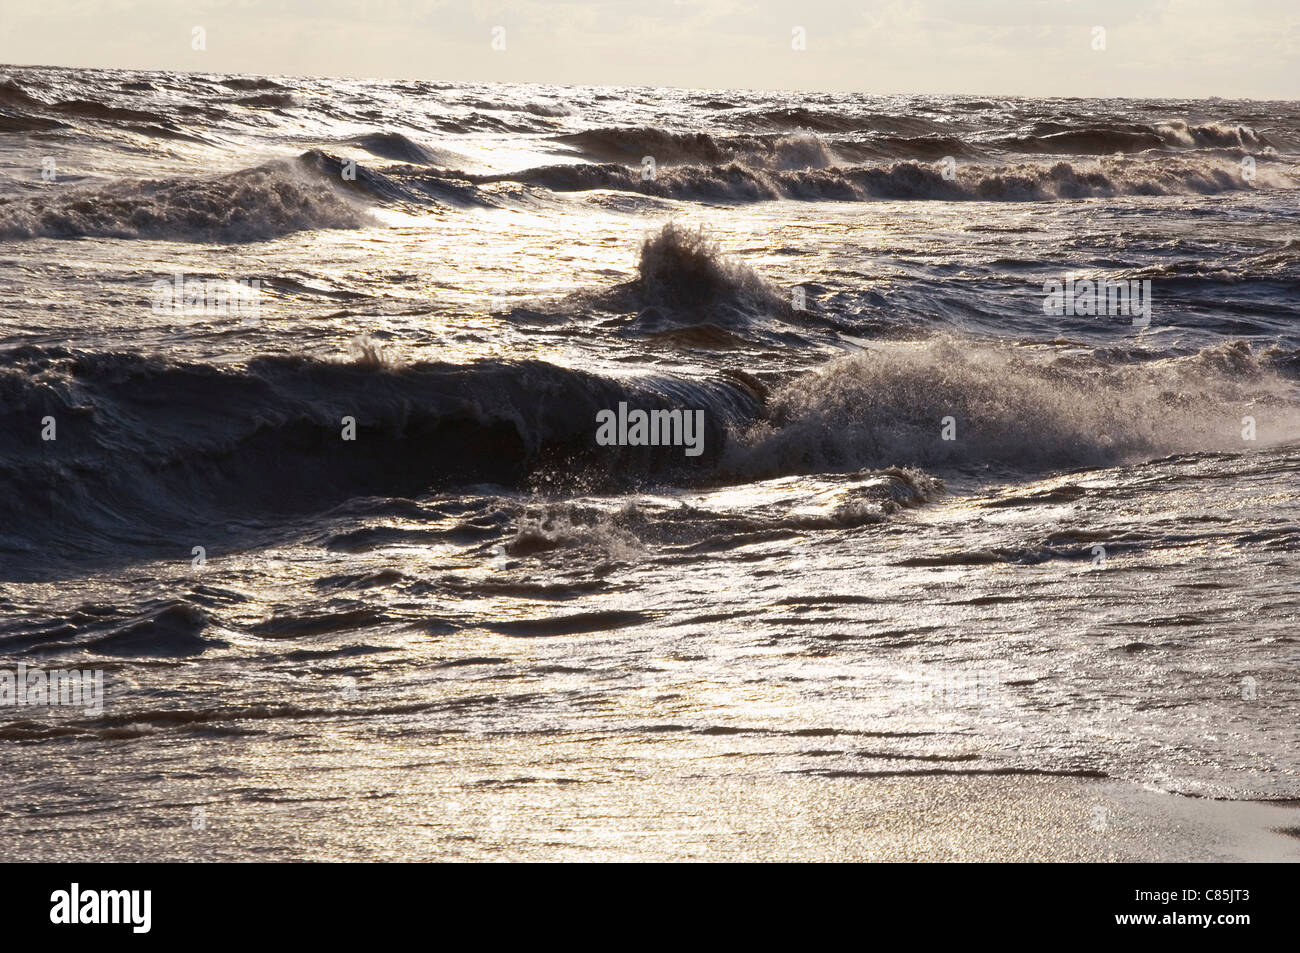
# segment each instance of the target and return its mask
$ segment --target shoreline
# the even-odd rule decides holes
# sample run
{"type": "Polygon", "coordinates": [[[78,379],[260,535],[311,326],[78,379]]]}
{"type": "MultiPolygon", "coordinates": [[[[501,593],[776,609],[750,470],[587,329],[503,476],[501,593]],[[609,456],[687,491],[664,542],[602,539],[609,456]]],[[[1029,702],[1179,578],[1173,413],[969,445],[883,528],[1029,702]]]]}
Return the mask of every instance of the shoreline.
{"type": "Polygon", "coordinates": [[[1300,854],[1300,824],[1300,804],[1293,802],[1219,801],[1159,792],[1126,782],[1040,776],[809,778],[716,776],[613,783],[525,783],[430,799],[428,789],[401,805],[356,795],[335,800],[215,801],[206,807],[207,827],[199,832],[177,824],[161,826],[149,810],[112,812],[112,827],[88,830],[83,824],[102,810],[30,817],[38,828],[14,831],[10,816],[4,840],[12,849],[4,861],[758,861],[922,862],[1296,862],[1300,854]]]}

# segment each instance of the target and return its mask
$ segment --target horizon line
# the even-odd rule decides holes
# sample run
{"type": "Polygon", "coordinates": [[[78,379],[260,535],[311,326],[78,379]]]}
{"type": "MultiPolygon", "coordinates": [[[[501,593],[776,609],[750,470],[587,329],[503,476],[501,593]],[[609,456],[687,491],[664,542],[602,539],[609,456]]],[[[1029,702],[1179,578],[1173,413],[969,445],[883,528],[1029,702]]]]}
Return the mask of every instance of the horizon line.
{"type": "Polygon", "coordinates": [[[182,69],[159,67],[127,67],[72,65],[53,63],[7,63],[0,63],[0,69],[44,69],[80,71],[155,73],[190,75],[242,76],[302,80],[337,80],[361,82],[407,82],[430,83],[452,86],[475,85],[515,87],[538,86],[571,89],[675,90],[693,92],[775,93],[836,96],[968,98],[1039,101],[1062,100],[1147,102],[1170,102],[1177,101],[1210,102],[1300,103],[1300,98],[1243,96],[1186,96],[1040,95],[975,92],[874,92],[846,89],[812,89],[793,87],[749,87],[658,85],[595,83],[565,83],[537,81],[431,79],[408,76],[370,76],[334,74],[263,73],[259,72],[182,69]]]}

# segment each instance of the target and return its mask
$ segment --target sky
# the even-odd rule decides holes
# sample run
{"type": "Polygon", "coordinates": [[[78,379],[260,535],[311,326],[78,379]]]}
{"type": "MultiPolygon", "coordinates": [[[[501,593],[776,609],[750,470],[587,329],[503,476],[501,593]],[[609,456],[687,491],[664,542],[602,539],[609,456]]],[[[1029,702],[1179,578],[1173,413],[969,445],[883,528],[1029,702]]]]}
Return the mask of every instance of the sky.
{"type": "Polygon", "coordinates": [[[1300,0],[194,0],[0,0],[0,63],[459,81],[854,91],[869,93],[960,93],[973,95],[1300,98],[1300,0]]]}

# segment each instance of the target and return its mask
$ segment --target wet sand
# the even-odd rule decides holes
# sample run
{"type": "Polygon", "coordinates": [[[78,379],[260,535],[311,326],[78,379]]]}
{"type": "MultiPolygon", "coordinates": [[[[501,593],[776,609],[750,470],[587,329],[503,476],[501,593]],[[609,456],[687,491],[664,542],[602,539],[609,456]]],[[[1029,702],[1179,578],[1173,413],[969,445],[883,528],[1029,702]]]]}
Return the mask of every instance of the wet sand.
{"type": "Polygon", "coordinates": [[[297,798],[244,789],[241,797],[145,804],[137,810],[118,811],[110,826],[79,811],[31,814],[17,831],[13,813],[5,821],[3,843],[24,845],[21,854],[6,852],[4,861],[242,861],[263,860],[757,861],[766,860],[911,862],[1287,862],[1300,860],[1300,839],[1284,831],[1300,829],[1300,813],[1294,804],[1211,800],[1172,795],[1124,783],[1041,776],[738,779],[733,777],[586,783],[525,777],[436,794],[413,777],[403,790],[378,790],[354,783],[364,772],[340,776],[330,769],[297,798]]]}

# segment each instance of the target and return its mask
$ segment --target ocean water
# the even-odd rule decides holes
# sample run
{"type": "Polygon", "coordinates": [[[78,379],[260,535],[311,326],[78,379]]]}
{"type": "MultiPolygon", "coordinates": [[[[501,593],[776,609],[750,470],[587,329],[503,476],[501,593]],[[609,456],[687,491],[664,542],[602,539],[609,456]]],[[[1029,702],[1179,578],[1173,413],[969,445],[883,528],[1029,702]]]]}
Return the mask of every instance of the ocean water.
{"type": "Polygon", "coordinates": [[[44,857],[526,856],[652,853],[667,840],[703,850],[753,790],[769,817],[874,778],[1015,775],[1101,777],[1180,794],[1273,801],[1297,798],[1300,532],[1300,108],[1294,102],[963,98],[455,84],[14,67],[0,69],[0,658],[5,672],[98,671],[103,704],[44,704],[0,687],[0,827],[13,851],[44,857]],[[636,445],[635,413],[653,411],[667,445],[636,445]],[[1131,295],[1088,307],[1098,282],[1131,295]],[[658,818],[656,847],[630,819],[658,818]]]}

